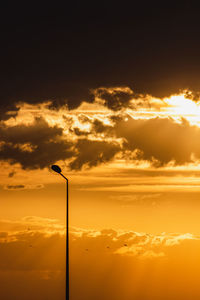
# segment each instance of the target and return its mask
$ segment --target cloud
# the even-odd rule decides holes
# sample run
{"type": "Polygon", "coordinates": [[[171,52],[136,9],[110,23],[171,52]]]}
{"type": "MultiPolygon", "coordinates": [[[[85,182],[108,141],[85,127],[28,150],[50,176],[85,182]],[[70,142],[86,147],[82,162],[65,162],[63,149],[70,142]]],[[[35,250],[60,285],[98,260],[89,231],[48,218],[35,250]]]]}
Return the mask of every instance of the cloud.
{"type": "MultiPolygon", "coordinates": [[[[139,118],[135,118],[125,114],[126,115],[111,115],[110,120],[111,124],[107,125],[97,118],[90,121],[91,127],[90,132],[86,135],[92,135],[101,139],[111,138],[113,141],[117,139],[121,140],[121,148],[118,147],[117,153],[121,152],[121,158],[131,161],[148,161],[155,167],[159,167],[167,165],[169,163],[176,165],[183,165],[187,163],[192,163],[200,158],[200,146],[199,142],[200,138],[200,128],[191,124],[183,118],[180,122],[178,122],[171,118],[162,118],[156,117],[148,119],[139,118]]],[[[79,130],[78,135],[80,137],[85,135],[85,133],[79,130]]],[[[87,142],[95,145],[96,142],[91,140],[87,142]]],[[[82,151],[84,152],[84,147],[82,151]]]]}
{"type": "Polygon", "coordinates": [[[117,121],[114,128],[117,137],[122,137],[126,139],[127,144],[125,144],[125,148],[132,151],[139,149],[139,158],[150,161],[156,166],[161,166],[173,161],[178,165],[184,164],[188,162],[192,162],[192,155],[199,159],[200,155],[200,146],[199,142],[200,138],[200,129],[195,126],[191,126],[188,122],[184,120],[180,123],[175,122],[173,119],[167,118],[162,119],[160,118],[155,118],[147,120],[139,119],[137,120],[131,117],[127,117],[124,121],[123,119],[117,121]]]}
{"type": "Polygon", "coordinates": [[[63,129],[56,126],[50,127],[44,119],[40,118],[35,118],[34,122],[29,125],[20,125],[12,126],[8,127],[4,125],[0,126],[1,152],[1,160],[8,161],[12,164],[17,163],[21,164],[22,168],[27,169],[33,169],[40,168],[42,169],[54,163],[59,160],[64,159],[71,157],[73,153],[71,149],[72,145],[70,142],[63,138],[63,129]]]}
{"type": "MultiPolygon", "coordinates": [[[[184,274],[183,278],[187,283],[189,275],[193,280],[196,276],[195,269],[199,269],[198,261],[200,245],[200,237],[190,234],[170,233],[164,233],[157,235],[141,232],[109,229],[96,230],[71,227],[70,232],[70,291],[72,299],[96,299],[99,294],[99,282],[101,282],[101,296],[107,300],[114,295],[117,300],[129,295],[131,300],[133,295],[141,295],[140,286],[145,284],[148,291],[148,295],[155,294],[155,289],[152,289],[152,284],[158,286],[165,291],[167,282],[171,279],[174,285],[173,290],[177,287],[177,279],[184,274]],[[183,273],[184,269],[190,270],[189,274],[186,279],[187,273],[183,273]],[[146,282],[146,273],[149,277],[146,282]],[[144,278],[140,275],[144,274],[144,278]],[[120,290],[118,288],[120,282],[120,290]]],[[[0,275],[1,283],[12,279],[12,290],[15,295],[30,294],[39,299],[44,299],[47,294],[51,292],[48,298],[53,300],[63,293],[65,289],[65,237],[64,232],[57,220],[33,216],[29,216],[17,221],[1,221],[0,244],[0,275]],[[50,231],[50,227],[57,227],[57,231],[50,231]],[[40,295],[36,294],[40,287],[40,295]]],[[[6,289],[0,292],[6,295],[6,289]]],[[[7,291],[7,295],[11,296],[11,291],[7,291]]]]}
{"type": "MultiPolygon", "coordinates": [[[[128,162],[132,162],[139,163],[143,161],[156,168],[166,166],[170,164],[174,166],[192,163],[200,159],[200,130],[198,126],[192,125],[184,118],[178,120],[174,118],[153,115],[149,118],[135,115],[130,113],[122,112],[102,112],[98,114],[93,112],[87,116],[78,110],[69,115],[69,111],[62,111],[54,113],[52,124],[49,120],[51,117],[51,112],[48,108],[44,108],[50,113],[47,117],[48,122],[42,117],[34,119],[32,123],[3,122],[0,127],[0,148],[2,161],[7,161],[11,164],[20,163],[23,169],[42,169],[61,160],[67,160],[68,167],[72,170],[80,170],[84,168],[90,168],[110,162],[117,157],[128,162]]],[[[106,97],[107,93],[112,97],[117,97],[116,105],[122,107],[121,93],[125,93],[130,96],[124,104],[132,106],[132,113],[134,112],[133,107],[135,104],[136,109],[147,104],[156,106],[158,102],[148,98],[136,99],[140,102],[134,102],[132,89],[126,87],[108,88],[101,88],[95,92],[99,101],[109,101],[99,97],[106,97]]],[[[178,97],[178,104],[180,100],[178,97]]]]}
{"type": "Polygon", "coordinates": [[[120,204],[128,206],[133,205],[149,205],[147,204],[154,206],[158,204],[162,195],[161,193],[157,193],[143,194],[142,195],[138,194],[135,194],[131,193],[133,194],[129,194],[111,195],[109,198],[115,201],[118,201],[120,204]]]}
{"type": "Polygon", "coordinates": [[[27,85],[25,84],[21,87],[20,91],[15,90],[15,94],[13,97],[13,91],[9,91],[7,90],[5,94],[0,93],[0,120],[8,120],[9,118],[14,117],[18,114],[19,108],[20,103],[28,103],[26,104],[36,105],[48,102],[49,109],[54,110],[59,110],[62,106],[71,110],[77,108],[84,100],[91,104],[94,100],[93,96],[90,93],[88,87],[79,86],[78,90],[76,85],[65,82],[56,86],[52,82],[52,84],[45,87],[44,88],[43,84],[34,82],[34,88],[29,86],[32,81],[28,80],[27,85]],[[61,90],[58,89],[60,85],[61,90]]]}
{"type": "Polygon", "coordinates": [[[11,221],[12,220],[1,219],[0,222],[0,227],[3,231],[8,233],[8,236],[7,241],[12,240],[12,237],[15,237],[16,234],[21,233],[30,235],[33,233],[39,233],[45,236],[50,236],[48,235],[56,234],[63,235],[65,232],[65,227],[60,221],[56,219],[48,218],[33,216],[26,216],[19,220],[11,221]]]}
{"type": "Polygon", "coordinates": [[[187,234],[181,234],[177,236],[174,236],[170,238],[166,239],[165,244],[167,246],[179,245],[182,242],[180,241],[189,240],[193,240],[197,239],[198,241],[199,237],[197,238],[193,235],[189,233],[185,233],[187,234]]]}
{"type": "Polygon", "coordinates": [[[44,188],[44,185],[43,184],[39,184],[33,185],[34,184],[28,185],[21,184],[13,185],[9,185],[11,184],[4,186],[4,189],[8,190],[12,190],[16,191],[17,190],[32,189],[39,189],[44,188]]]}
{"type": "MultiPolygon", "coordinates": [[[[75,87],[73,91],[66,91],[65,94],[67,96],[59,96],[59,91],[56,95],[50,96],[46,90],[46,95],[40,94],[34,97],[30,95],[17,97],[17,95],[12,99],[10,99],[5,96],[6,101],[2,101],[0,104],[0,120],[7,120],[12,117],[16,117],[20,109],[20,107],[23,103],[31,105],[40,105],[46,103],[46,107],[47,107],[52,111],[57,111],[62,108],[73,110],[78,108],[83,102],[87,104],[96,103],[100,103],[111,110],[115,111],[119,111],[124,108],[131,107],[135,109],[139,107],[148,107],[148,108],[153,106],[158,107],[163,105],[162,100],[154,97],[154,98],[149,95],[140,93],[136,93],[130,86],[124,85],[122,86],[118,85],[113,86],[109,86],[105,87],[103,86],[95,88],[81,88],[80,87],[78,91],[75,87]]],[[[190,92],[187,96],[191,99],[196,99],[196,97],[193,97],[194,93],[190,92]]]]}
{"type": "MultiPolygon", "coordinates": [[[[91,140],[87,139],[70,139],[63,133],[63,129],[57,126],[51,126],[42,118],[35,118],[33,123],[27,125],[21,124],[13,126],[7,126],[2,124],[0,127],[0,134],[1,160],[10,162],[11,164],[20,163],[23,169],[35,169],[39,168],[42,169],[49,166],[59,160],[63,160],[70,159],[69,167],[75,170],[79,170],[83,167],[91,167],[99,165],[97,164],[108,162],[113,159],[116,153],[120,151],[120,144],[116,141],[91,140]]],[[[79,133],[75,130],[73,132],[79,135],[79,133]]]]}
{"type": "Polygon", "coordinates": [[[113,110],[119,110],[122,108],[128,107],[130,104],[130,100],[134,97],[136,96],[133,92],[129,87],[110,87],[108,88],[104,87],[100,87],[94,90],[91,90],[91,93],[94,94],[95,98],[98,100],[103,100],[104,104],[109,108],[113,110]]]}
{"type": "Polygon", "coordinates": [[[76,170],[80,170],[83,166],[88,167],[93,167],[99,165],[99,164],[108,162],[113,159],[116,153],[120,151],[120,146],[118,143],[114,142],[98,141],[94,141],[85,139],[81,139],[77,141],[75,148],[76,149],[75,158],[69,165],[71,169],[76,170]]]}
{"type": "Polygon", "coordinates": [[[5,101],[6,102],[2,101],[0,103],[0,121],[2,120],[6,120],[10,118],[10,117],[14,117],[16,116],[19,109],[12,101],[9,102],[5,101]]]}
{"type": "MultiPolygon", "coordinates": [[[[36,270],[58,271],[64,269],[65,241],[64,226],[57,220],[32,216],[28,216],[18,221],[0,220],[1,229],[5,230],[0,232],[0,254],[1,258],[0,265],[0,271],[5,270],[27,270],[31,271],[36,270]]],[[[200,237],[189,234],[166,234],[156,235],[131,231],[118,231],[111,229],[105,229],[98,231],[72,227],[70,230],[70,252],[73,257],[81,257],[87,253],[93,256],[99,256],[99,259],[103,259],[103,257],[121,256],[130,256],[139,259],[152,259],[161,258],[167,255],[169,247],[180,245],[185,241],[189,240],[194,241],[200,241],[200,237]]]]}
{"type": "Polygon", "coordinates": [[[112,229],[107,229],[99,231],[90,230],[86,230],[71,228],[71,248],[76,252],[79,248],[79,252],[89,251],[91,254],[106,255],[125,255],[134,257],[138,259],[147,259],[158,258],[163,257],[168,255],[168,247],[172,247],[183,243],[188,240],[200,242],[200,237],[188,233],[184,234],[174,233],[173,234],[163,233],[160,235],[155,235],[146,233],[142,233],[131,231],[116,231],[112,229]]]}
{"type": "Polygon", "coordinates": [[[8,176],[10,178],[15,177],[13,176],[17,173],[14,171],[13,171],[9,173],[8,176]]]}
{"type": "Polygon", "coordinates": [[[8,185],[4,187],[4,189],[11,190],[18,190],[25,189],[25,185],[8,185]]]}

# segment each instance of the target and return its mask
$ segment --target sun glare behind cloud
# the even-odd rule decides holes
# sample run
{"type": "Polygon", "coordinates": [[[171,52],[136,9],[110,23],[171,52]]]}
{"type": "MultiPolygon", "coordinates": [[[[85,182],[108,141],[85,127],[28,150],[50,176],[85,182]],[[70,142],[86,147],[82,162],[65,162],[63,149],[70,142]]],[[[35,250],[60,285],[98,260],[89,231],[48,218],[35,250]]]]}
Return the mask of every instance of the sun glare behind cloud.
{"type": "Polygon", "coordinates": [[[196,101],[196,102],[191,99],[188,98],[186,93],[181,93],[183,94],[176,95],[172,95],[172,96],[168,98],[164,98],[163,100],[167,105],[163,110],[168,114],[172,116],[179,116],[184,118],[188,120],[191,124],[200,126],[200,101],[196,101]]]}

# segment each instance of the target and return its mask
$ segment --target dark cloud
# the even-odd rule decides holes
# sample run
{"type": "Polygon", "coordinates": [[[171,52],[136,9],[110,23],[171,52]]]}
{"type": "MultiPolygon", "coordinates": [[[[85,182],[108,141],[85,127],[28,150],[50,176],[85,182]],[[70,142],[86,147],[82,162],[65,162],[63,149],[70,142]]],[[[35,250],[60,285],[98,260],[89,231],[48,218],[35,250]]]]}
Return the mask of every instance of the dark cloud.
{"type": "MultiPolygon", "coordinates": [[[[113,159],[116,153],[120,151],[120,146],[117,142],[112,142],[89,140],[81,138],[72,142],[65,139],[63,135],[63,129],[56,126],[50,127],[44,119],[40,118],[36,118],[32,124],[28,125],[19,125],[8,127],[4,125],[0,126],[1,146],[1,160],[8,161],[12,164],[17,163],[21,164],[22,168],[27,169],[44,168],[49,166],[59,160],[65,160],[71,157],[72,161],[69,165],[70,169],[80,170],[83,166],[88,167],[98,166],[98,164],[105,163],[113,159]]],[[[77,136],[84,135],[86,134],[76,127],[73,131],[77,136]]],[[[95,120],[94,124],[95,128],[100,128],[96,131],[102,131],[103,127],[100,129],[101,124],[95,120]]],[[[22,188],[21,186],[17,187],[11,186],[7,189],[22,188]]]]}
{"type": "Polygon", "coordinates": [[[71,149],[72,145],[71,143],[63,139],[62,138],[63,130],[57,126],[51,127],[48,124],[44,119],[40,118],[36,118],[34,122],[30,125],[18,125],[10,127],[7,127],[3,125],[0,127],[1,151],[1,160],[8,161],[12,164],[13,163],[20,163],[24,169],[44,168],[48,166],[61,159],[65,159],[71,157],[73,154],[71,149]]]}
{"type": "Polygon", "coordinates": [[[78,127],[74,127],[76,128],[72,128],[74,129],[70,131],[74,132],[75,135],[80,136],[88,136],[89,134],[89,132],[88,131],[84,131],[78,128],[78,127]]]}
{"type": "Polygon", "coordinates": [[[187,98],[192,100],[195,101],[199,101],[200,99],[200,92],[198,91],[193,91],[189,90],[191,91],[186,91],[186,93],[185,93],[187,98]]]}
{"type": "MultiPolygon", "coordinates": [[[[142,3],[131,3],[123,5],[110,2],[105,4],[101,3],[98,8],[80,1],[72,1],[65,10],[60,7],[40,5],[40,9],[33,7],[29,8],[18,5],[12,11],[2,8],[1,28],[1,42],[2,46],[0,50],[1,68],[0,115],[1,119],[7,118],[6,111],[18,109],[14,105],[19,101],[25,101],[29,103],[37,103],[48,100],[52,100],[51,107],[55,108],[67,103],[70,108],[76,107],[84,100],[92,101],[89,91],[102,86],[129,86],[135,91],[141,93],[147,93],[157,96],[165,96],[184,88],[189,88],[199,92],[200,64],[199,52],[200,43],[197,38],[200,26],[197,5],[185,3],[180,4],[168,2],[164,4],[142,3]]],[[[121,103],[117,96],[117,105],[112,97],[106,95],[107,104],[116,109],[121,103]]],[[[122,95],[124,99],[122,102],[127,103],[126,95],[122,95]]]]}
{"type": "Polygon", "coordinates": [[[101,121],[98,119],[96,119],[92,120],[88,118],[89,119],[79,119],[83,124],[86,123],[92,126],[90,130],[81,130],[80,128],[76,127],[75,127],[72,129],[70,129],[75,135],[80,136],[88,136],[92,134],[98,135],[99,134],[104,134],[104,136],[107,135],[107,136],[112,135],[113,131],[113,127],[108,125],[106,125],[101,121]]]}
{"type": "Polygon", "coordinates": [[[133,151],[138,148],[141,152],[138,152],[138,159],[142,158],[153,162],[155,166],[160,166],[172,161],[179,165],[192,162],[192,154],[196,159],[200,159],[200,129],[195,126],[191,126],[184,118],[181,123],[176,123],[173,119],[167,118],[163,119],[159,118],[155,118],[147,120],[143,119],[136,119],[129,117],[125,120],[117,121],[115,127],[116,136],[125,138],[127,143],[123,145],[129,150],[133,151]]]}
{"type": "Polygon", "coordinates": [[[8,185],[7,184],[6,189],[11,190],[20,190],[25,188],[25,185],[8,185]]]}
{"type": "Polygon", "coordinates": [[[103,124],[103,122],[97,119],[95,119],[92,123],[92,127],[91,132],[100,133],[105,133],[110,129],[113,127],[103,124]]]}
{"type": "MultiPolygon", "coordinates": [[[[147,160],[155,167],[163,166],[172,161],[177,165],[184,165],[200,158],[200,131],[199,127],[190,125],[185,119],[178,123],[171,118],[135,119],[127,115],[114,115],[109,117],[113,125],[107,125],[98,119],[87,119],[87,123],[91,125],[90,130],[85,131],[77,127],[68,129],[78,138],[71,141],[67,140],[63,133],[63,129],[57,126],[51,127],[41,118],[36,118],[32,124],[28,125],[19,125],[8,127],[2,124],[0,128],[1,146],[1,160],[10,162],[11,164],[18,163],[25,169],[45,168],[59,160],[65,160],[70,159],[68,166],[73,170],[79,170],[83,168],[90,168],[111,161],[118,153],[127,160],[147,160]]],[[[86,122],[85,117],[83,122],[86,122]]]]}
{"type": "Polygon", "coordinates": [[[108,162],[113,159],[116,153],[120,151],[120,145],[116,143],[112,142],[100,141],[94,141],[85,139],[82,139],[78,140],[75,146],[76,151],[74,157],[75,155],[75,158],[69,165],[71,169],[80,170],[83,166],[88,167],[93,167],[99,165],[99,164],[108,162]]]}
{"type": "Polygon", "coordinates": [[[119,87],[107,88],[101,87],[93,91],[94,95],[99,98],[103,100],[104,100],[105,105],[109,108],[113,110],[119,110],[123,107],[127,107],[129,106],[129,102],[134,96],[136,97],[131,89],[126,87],[119,87]]]}
{"type": "Polygon", "coordinates": [[[82,123],[86,123],[91,122],[91,120],[87,115],[83,114],[79,114],[78,116],[78,120],[82,123]]]}
{"type": "Polygon", "coordinates": [[[40,189],[44,187],[42,184],[30,185],[19,184],[17,185],[6,185],[4,188],[8,190],[12,190],[16,191],[17,190],[32,189],[40,189]]]}
{"type": "MultiPolygon", "coordinates": [[[[200,131],[199,127],[190,125],[184,118],[179,123],[171,118],[158,118],[158,117],[150,119],[135,119],[129,115],[121,116],[114,115],[109,118],[114,125],[106,125],[101,121],[97,119],[91,121],[91,129],[90,133],[97,137],[102,133],[107,137],[114,139],[119,138],[123,139],[122,147],[116,148],[116,153],[121,151],[122,157],[127,160],[146,160],[152,163],[156,167],[162,166],[172,161],[177,165],[183,165],[192,162],[196,159],[200,159],[200,131]]],[[[81,147],[82,153],[77,159],[79,160],[84,154],[86,152],[85,147],[81,147]]],[[[78,136],[84,136],[84,132],[79,131],[78,136]]],[[[91,144],[95,144],[92,140],[87,142],[91,144]]],[[[95,164],[89,164],[89,166],[93,166],[95,164]]]]}
{"type": "Polygon", "coordinates": [[[4,99],[1,99],[0,104],[0,121],[2,120],[6,120],[10,118],[11,116],[14,117],[16,116],[19,109],[19,108],[16,107],[15,102],[14,100],[14,104],[11,100],[6,102],[6,98],[4,102],[4,99]],[[12,112],[12,114],[9,114],[9,112],[12,112]]]}
{"type": "Polygon", "coordinates": [[[46,121],[42,118],[35,118],[34,122],[30,125],[19,125],[8,127],[6,125],[2,125],[0,128],[0,136],[3,142],[11,142],[15,144],[20,143],[27,143],[31,142],[32,145],[37,145],[41,142],[43,141],[47,141],[51,139],[55,139],[60,136],[62,136],[62,129],[55,126],[54,127],[50,127],[46,121]]]}
{"type": "Polygon", "coordinates": [[[14,177],[14,176],[16,173],[17,172],[13,171],[9,173],[8,176],[9,178],[14,177]]]}

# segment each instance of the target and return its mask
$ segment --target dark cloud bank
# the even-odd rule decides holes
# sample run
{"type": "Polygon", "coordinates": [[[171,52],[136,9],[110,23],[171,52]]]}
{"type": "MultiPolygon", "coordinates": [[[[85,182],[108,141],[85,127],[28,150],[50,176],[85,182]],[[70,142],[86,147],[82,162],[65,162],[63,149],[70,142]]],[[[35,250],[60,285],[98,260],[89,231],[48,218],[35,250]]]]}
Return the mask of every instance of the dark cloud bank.
{"type": "Polygon", "coordinates": [[[1,160],[8,160],[12,163],[19,162],[24,169],[41,168],[47,167],[52,164],[56,161],[61,159],[65,159],[71,157],[73,153],[71,149],[72,145],[71,143],[67,141],[62,139],[63,130],[55,126],[50,128],[47,122],[40,118],[36,118],[33,124],[29,126],[27,125],[19,125],[11,127],[7,127],[3,125],[0,128],[0,139],[2,143],[1,146],[0,156],[1,160]]]}
{"type": "MultiPolygon", "coordinates": [[[[96,95],[104,100],[107,107],[115,111],[130,105],[129,101],[133,96],[137,98],[138,93],[147,94],[162,97],[177,92],[181,89],[189,88],[193,91],[192,100],[199,98],[200,68],[200,58],[199,54],[200,44],[198,37],[200,29],[199,12],[195,4],[184,1],[180,5],[176,3],[162,3],[158,5],[153,3],[134,3],[134,8],[130,4],[102,3],[96,7],[80,1],[70,2],[67,9],[53,5],[27,6],[13,5],[12,9],[5,4],[2,8],[2,14],[0,25],[2,46],[0,50],[1,68],[0,111],[0,120],[7,120],[10,116],[7,112],[12,111],[15,116],[18,109],[15,105],[20,101],[35,104],[51,100],[50,109],[56,109],[67,104],[69,109],[77,108],[82,101],[93,102],[96,95]],[[111,94],[104,87],[116,87],[129,86],[133,92],[116,91],[111,94]]],[[[183,164],[191,161],[192,153],[199,159],[200,155],[199,136],[199,129],[186,123],[178,124],[170,119],[135,120],[130,118],[126,122],[119,118],[114,120],[114,128],[107,127],[97,120],[92,124],[94,136],[101,132],[111,137],[124,138],[122,146],[116,141],[93,141],[86,139],[88,134],[77,128],[73,133],[80,138],[74,143],[63,138],[63,130],[55,126],[50,128],[43,119],[38,119],[30,126],[20,125],[8,128],[1,124],[0,131],[0,159],[12,163],[19,162],[24,169],[43,168],[57,161],[72,158],[70,168],[78,170],[83,166],[91,167],[111,160],[117,153],[139,149],[137,159],[146,159],[153,162],[155,166],[163,165],[172,160],[177,164],[183,164]]]]}
{"type": "Polygon", "coordinates": [[[59,160],[65,160],[69,159],[69,168],[73,170],[79,170],[84,167],[93,167],[111,161],[117,154],[121,153],[121,156],[131,161],[140,160],[147,160],[156,167],[163,166],[172,161],[176,165],[184,165],[200,158],[200,129],[196,126],[191,126],[184,118],[180,124],[169,118],[135,119],[129,116],[110,116],[113,125],[105,125],[99,119],[89,120],[91,127],[90,132],[80,131],[76,127],[70,131],[74,134],[75,140],[68,140],[67,136],[63,134],[63,130],[57,126],[50,127],[44,119],[38,118],[30,125],[19,125],[8,127],[4,125],[0,125],[0,138],[1,152],[0,161],[8,161],[12,164],[16,163],[20,163],[23,169],[28,169],[45,168],[59,160]]]}
{"type": "MultiPolygon", "coordinates": [[[[99,3],[97,6],[80,1],[71,1],[65,8],[60,5],[29,5],[13,4],[11,9],[6,2],[2,7],[2,11],[0,23],[1,41],[0,57],[1,61],[0,119],[7,119],[6,111],[17,111],[16,102],[25,101],[29,103],[39,103],[51,99],[53,109],[67,103],[70,109],[76,107],[84,100],[93,101],[90,90],[104,86],[130,86],[134,91],[162,97],[173,93],[181,89],[189,88],[198,92],[200,80],[200,60],[199,55],[200,43],[197,37],[200,29],[199,11],[195,3],[182,1],[181,5],[174,3],[132,2],[121,4],[112,1],[99,3]]],[[[108,104],[113,102],[106,97],[108,104]]],[[[116,101],[112,106],[116,108],[116,101]]]]}

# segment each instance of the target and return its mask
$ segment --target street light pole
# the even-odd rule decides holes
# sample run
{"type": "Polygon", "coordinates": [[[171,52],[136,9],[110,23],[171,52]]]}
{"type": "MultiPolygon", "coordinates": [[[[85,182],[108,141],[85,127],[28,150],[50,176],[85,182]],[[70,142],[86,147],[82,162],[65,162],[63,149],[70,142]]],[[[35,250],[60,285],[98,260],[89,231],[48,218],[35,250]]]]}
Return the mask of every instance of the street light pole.
{"type": "Polygon", "coordinates": [[[66,181],[66,300],[69,300],[69,213],[68,196],[68,178],[65,177],[62,173],[62,172],[61,168],[57,165],[53,165],[52,164],[51,169],[62,176],[66,181]]]}

